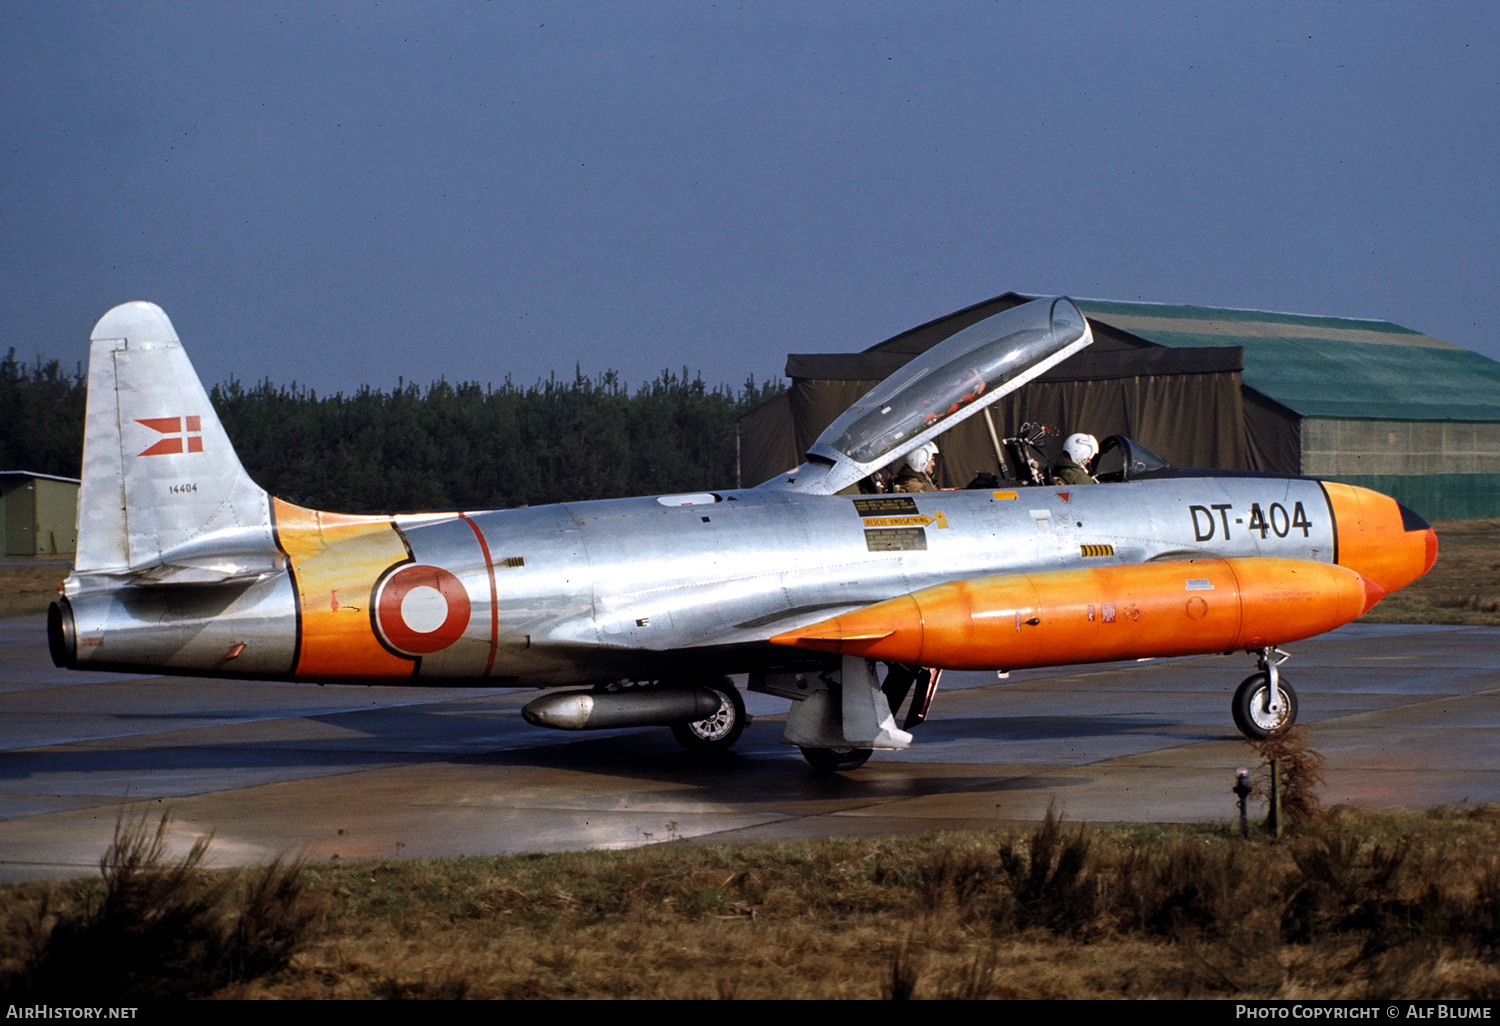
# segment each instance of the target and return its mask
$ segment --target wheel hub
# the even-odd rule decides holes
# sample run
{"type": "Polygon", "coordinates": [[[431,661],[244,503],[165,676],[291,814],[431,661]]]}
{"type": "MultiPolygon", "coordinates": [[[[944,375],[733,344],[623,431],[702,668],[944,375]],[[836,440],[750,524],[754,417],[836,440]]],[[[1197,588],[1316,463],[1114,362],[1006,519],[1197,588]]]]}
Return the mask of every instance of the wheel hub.
{"type": "Polygon", "coordinates": [[[735,719],[732,706],[728,699],[721,696],[718,710],[711,716],[702,720],[692,722],[687,725],[689,730],[702,739],[709,741],[719,740],[728,734],[733,727],[735,719]]]}
{"type": "Polygon", "coordinates": [[[1275,694],[1276,699],[1273,704],[1271,689],[1262,687],[1252,697],[1250,708],[1251,716],[1257,726],[1269,732],[1274,731],[1282,725],[1285,719],[1289,704],[1284,694],[1277,688],[1275,694]]]}

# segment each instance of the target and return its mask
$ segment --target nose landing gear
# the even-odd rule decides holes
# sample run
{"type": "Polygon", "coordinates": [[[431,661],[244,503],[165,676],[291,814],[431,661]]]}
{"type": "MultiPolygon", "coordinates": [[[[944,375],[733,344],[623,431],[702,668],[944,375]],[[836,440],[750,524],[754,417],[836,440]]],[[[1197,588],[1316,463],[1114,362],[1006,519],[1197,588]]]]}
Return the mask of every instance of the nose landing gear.
{"type": "Polygon", "coordinates": [[[1232,715],[1237,728],[1250,740],[1264,740],[1275,732],[1293,724],[1297,715],[1297,696],[1290,684],[1279,673],[1278,667],[1290,657],[1288,653],[1269,646],[1259,651],[1258,661],[1259,671],[1246,678],[1237,689],[1231,703],[1232,715]]]}

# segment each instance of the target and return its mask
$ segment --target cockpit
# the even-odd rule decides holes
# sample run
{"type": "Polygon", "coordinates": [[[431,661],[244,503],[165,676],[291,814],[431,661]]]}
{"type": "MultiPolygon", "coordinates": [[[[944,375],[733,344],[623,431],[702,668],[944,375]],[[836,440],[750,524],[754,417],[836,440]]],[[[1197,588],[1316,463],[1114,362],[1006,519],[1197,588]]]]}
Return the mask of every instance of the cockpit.
{"type": "Polygon", "coordinates": [[[1158,471],[1171,469],[1170,463],[1135,441],[1123,435],[1109,435],[1102,441],[1094,475],[1098,482],[1120,482],[1136,480],[1158,471]]]}
{"type": "Polygon", "coordinates": [[[1061,297],[1033,301],[982,320],[960,331],[914,359],[862,397],[830,425],[807,451],[806,462],[789,474],[773,479],[765,485],[827,495],[853,484],[897,460],[1092,343],[1093,338],[1086,318],[1072,301],[1061,297]]]}

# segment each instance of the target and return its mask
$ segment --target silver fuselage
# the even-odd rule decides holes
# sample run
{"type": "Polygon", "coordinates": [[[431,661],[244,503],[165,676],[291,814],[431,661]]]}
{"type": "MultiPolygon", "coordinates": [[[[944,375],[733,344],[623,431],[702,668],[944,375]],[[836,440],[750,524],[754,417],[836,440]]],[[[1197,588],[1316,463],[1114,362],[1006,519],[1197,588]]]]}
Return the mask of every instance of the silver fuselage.
{"type": "MultiPolygon", "coordinates": [[[[770,636],[937,584],[985,576],[1209,556],[1273,556],[1325,562],[1336,561],[1334,511],[1320,482],[1290,476],[1178,474],[1122,483],[875,496],[815,495],[771,489],[596,501],[462,514],[421,514],[386,518],[414,564],[445,569],[459,580],[468,605],[458,638],[438,651],[414,656],[391,651],[414,683],[536,686],[790,668],[819,661],[821,655],[767,643],[770,636]]],[[[377,581],[372,573],[314,594],[297,559],[283,546],[280,570],[230,583],[136,586],[109,575],[76,574],[67,587],[77,665],[155,672],[351,682],[405,676],[307,659],[311,625],[344,616],[373,621],[377,581]]],[[[417,624],[424,612],[414,606],[405,613],[417,624]]],[[[340,559],[336,544],[321,558],[340,559]]]]}

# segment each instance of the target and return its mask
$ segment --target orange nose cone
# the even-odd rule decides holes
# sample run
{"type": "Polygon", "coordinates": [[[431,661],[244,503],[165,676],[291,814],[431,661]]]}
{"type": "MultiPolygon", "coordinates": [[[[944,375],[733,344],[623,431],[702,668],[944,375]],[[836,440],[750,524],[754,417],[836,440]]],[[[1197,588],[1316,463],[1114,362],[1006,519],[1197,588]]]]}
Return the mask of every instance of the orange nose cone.
{"type": "Polygon", "coordinates": [[[1364,604],[1362,613],[1367,612],[1377,604],[1387,593],[1382,587],[1367,578],[1362,578],[1364,593],[1364,604]]]}
{"type": "Polygon", "coordinates": [[[1388,594],[1406,586],[1430,570],[1437,555],[1437,539],[1429,524],[1416,513],[1387,496],[1364,488],[1335,482],[1322,482],[1333,510],[1338,564],[1356,571],[1388,594]]]}

